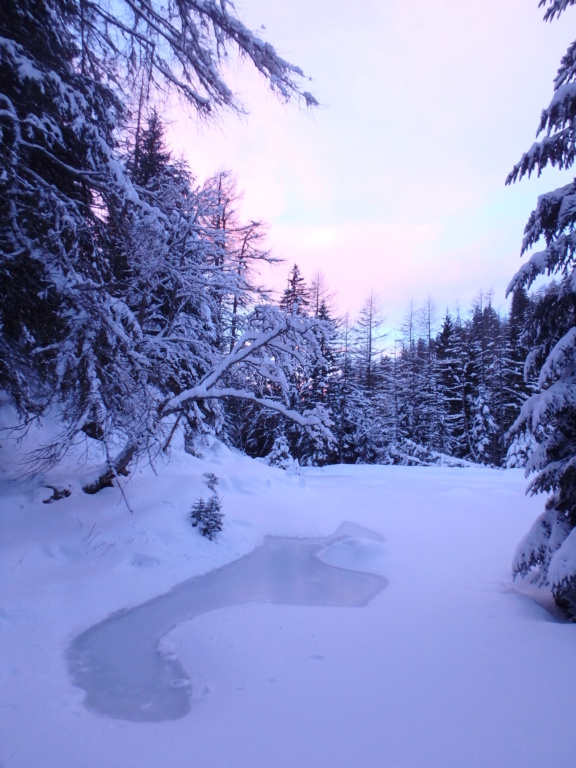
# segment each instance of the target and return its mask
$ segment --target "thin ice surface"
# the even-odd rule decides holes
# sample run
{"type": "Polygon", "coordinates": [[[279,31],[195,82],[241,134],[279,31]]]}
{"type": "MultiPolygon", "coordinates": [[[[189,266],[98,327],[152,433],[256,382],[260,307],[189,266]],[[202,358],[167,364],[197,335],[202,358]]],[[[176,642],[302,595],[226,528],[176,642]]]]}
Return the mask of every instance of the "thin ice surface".
{"type": "MultiPolygon", "coordinates": [[[[159,641],[179,623],[220,608],[251,602],[314,606],[362,607],[386,587],[387,581],[383,576],[354,570],[348,555],[340,568],[341,547],[348,542],[356,549],[366,540],[371,551],[383,549],[379,542],[344,535],[313,539],[267,537],[264,544],[249,555],[207,574],[188,579],[167,593],[130,610],[119,612],[83,633],[74,640],[68,652],[68,663],[73,682],[86,691],[85,705],[105,715],[133,721],[159,721],[177,719],[190,712],[190,679],[177,658],[159,650],[159,641]]],[[[367,531],[371,539],[378,539],[378,535],[367,531]]],[[[362,568],[361,557],[357,567],[362,568]]]]}

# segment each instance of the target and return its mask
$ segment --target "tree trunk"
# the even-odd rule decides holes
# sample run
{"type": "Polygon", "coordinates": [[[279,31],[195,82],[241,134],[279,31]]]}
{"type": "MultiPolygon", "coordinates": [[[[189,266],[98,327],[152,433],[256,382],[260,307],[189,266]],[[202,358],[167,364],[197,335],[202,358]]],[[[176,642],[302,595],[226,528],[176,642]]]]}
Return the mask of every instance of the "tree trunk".
{"type": "Polygon", "coordinates": [[[136,453],[136,445],[130,441],[119,454],[113,462],[107,465],[105,469],[96,480],[83,487],[83,491],[88,494],[94,494],[104,488],[114,486],[114,480],[120,475],[126,476],[128,473],[127,468],[136,453]]]}

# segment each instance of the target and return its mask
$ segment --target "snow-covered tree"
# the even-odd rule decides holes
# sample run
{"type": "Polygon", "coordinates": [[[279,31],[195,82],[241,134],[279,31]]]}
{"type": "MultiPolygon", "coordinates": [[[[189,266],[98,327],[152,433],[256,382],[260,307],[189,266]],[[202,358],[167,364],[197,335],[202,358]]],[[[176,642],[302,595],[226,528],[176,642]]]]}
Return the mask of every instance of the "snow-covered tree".
{"type": "Polygon", "coordinates": [[[267,231],[261,221],[251,220],[245,223],[240,217],[238,206],[241,196],[237,190],[237,181],[231,172],[222,170],[206,180],[202,186],[202,196],[206,202],[206,213],[203,218],[205,236],[211,243],[209,262],[212,273],[212,289],[216,297],[218,308],[217,330],[218,338],[217,343],[220,349],[230,351],[242,328],[243,317],[247,309],[268,299],[268,292],[254,281],[261,263],[275,264],[279,261],[263,245],[267,231]]]}
{"type": "Polygon", "coordinates": [[[385,336],[382,330],[383,317],[380,302],[372,291],[361,308],[358,318],[353,328],[354,351],[353,353],[355,370],[358,381],[367,392],[373,393],[377,386],[377,362],[382,350],[382,342],[385,336]]]}
{"type": "Polygon", "coordinates": [[[151,193],[157,189],[161,180],[170,173],[172,159],[165,140],[165,127],[156,109],[152,108],[145,127],[139,124],[134,140],[134,147],[130,158],[127,163],[127,169],[133,183],[139,187],[148,189],[151,193]]]}
{"type": "Polygon", "coordinates": [[[472,316],[469,327],[469,340],[471,384],[469,396],[470,410],[468,440],[471,458],[477,463],[499,464],[498,447],[498,436],[499,432],[497,398],[498,379],[497,350],[501,343],[499,318],[491,304],[491,294],[481,291],[474,303],[472,316]]]}
{"type": "Polygon", "coordinates": [[[382,328],[383,316],[380,301],[371,292],[361,309],[359,316],[352,330],[352,361],[354,380],[354,386],[350,394],[350,417],[354,425],[353,441],[355,448],[355,460],[359,463],[378,463],[383,449],[388,439],[386,422],[383,416],[383,390],[381,377],[383,370],[380,363],[385,335],[382,328]]]}
{"type": "MultiPolygon", "coordinates": [[[[531,433],[543,435],[540,444],[528,460],[527,471],[536,473],[529,486],[530,493],[549,493],[545,511],[518,548],[513,567],[514,573],[524,575],[534,568],[537,583],[550,586],[557,603],[572,617],[576,618],[576,302],[574,260],[576,249],[576,181],[541,196],[526,225],[521,253],[536,249],[510,282],[509,293],[529,287],[539,275],[558,275],[558,284],[546,294],[542,322],[536,330],[533,347],[528,359],[527,368],[538,372],[538,391],[527,400],[515,425],[516,430],[528,428],[531,433]]],[[[522,157],[506,181],[510,183],[550,165],[561,169],[573,167],[576,154],[576,40],[563,57],[555,80],[552,100],[542,113],[538,134],[544,134],[522,157]]],[[[576,3],[576,0],[541,0],[540,5],[546,7],[545,20],[552,20],[576,3]]]]}
{"type": "Polygon", "coordinates": [[[255,308],[246,319],[244,332],[235,344],[231,352],[220,359],[194,385],[184,389],[175,395],[166,397],[159,411],[161,417],[184,413],[187,409],[207,400],[219,400],[231,398],[252,402],[280,414],[314,434],[321,433],[329,439],[328,418],[323,409],[314,407],[301,411],[293,406],[293,381],[298,378],[294,370],[307,365],[307,357],[315,353],[316,341],[313,332],[316,321],[283,314],[277,307],[264,305],[255,308]]]}
{"type": "Polygon", "coordinates": [[[274,441],[271,451],[266,457],[266,462],[271,466],[275,466],[281,469],[287,469],[294,464],[294,459],[291,454],[289,444],[285,434],[280,434],[274,441]]]}
{"type": "MultiPolygon", "coordinates": [[[[42,457],[48,462],[57,461],[77,432],[91,425],[95,408],[114,412],[113,421],[121,430],[132,417],[125,407],[130,393],[141,390],[142,378],[126,357],[137,333],[131,314],[105,286],[114,280],[113,266],[103,246],[107,217],[115,215],[129,198],[136,196],[114,153],[114,130],[121,118],[122,105],[107,84],[88,75],[82,66],[75,29],[80,11],[74,3],[8,0],[3,6],[0,22],[0,285],[3,295],[0,330],[0,385],[10,393],[25,421],[45,411],[53,402],[63,409],[62,433],[42,457]],[[113,378],[118,384],[114,393],[106,386],[113,378]]],[[[141,418],[133,427],[144,439],[148,427],[141,418]]]]}
{"type": "Polygon", "coordinates": [[[440,414],[442,446],[439,450],[452,456],[465,457],[467,450],[466,392],[465,387],[466,357],[464,350],[463,330],[460,322],[455,322],[447,309],[441,330],[436,339],[436,349],[438,388],[441,410],[440,414]]]}
{"type": "Polygon", "coordinates": [[[48,463],[57,461],[81,431],[106,443],[107,469],[94,487],[124,470],[134,456],[159,446],[168,411],[177,419],[185,407],[196,411],[216,396],[194,397],[200,383],[216,383],[247,360],[246,339],[252,339],[254,356],[261,360],[266,342],[302,330],[279,319],[277,328],[265,327],[255,340],[253,323],[264,315],[254,315],[245,328],[231,328],[227,363],[217,356],[219,330],[214,310],[223,294],[237,298],[246,288],[244,264],[257,236],[251,225],[240,235],[227,272],[209,270],[215,239],[205,194],[193,188],[187,169],[168,164],[157,115],[144,130],[142,116],[155,95],[172,90],[184,97],[200,115],[211,115],[223,108],[242,109],[223,77],[225,57],[233,48],[255,65],[282,99],[301,98],[308,106],[317,103],[301,86],[303,72],[279,57],[271,46],[250,32],[236,17],[232,3],[146,0],[90,3],[66,0],[7,0],[0,15],[0,283],[4,298],[0,312],[0,383],[18,406],[24,422],[45,412],[53,404],[60,409],[62,432],[39,458],[48,463]],[[124,168],[119,144],[136,93],[138,116],[132,160],[124,168]],[[176,412],[174,400],[187,392],[176,412]]]}
{"type": "Polygon", "coordinates": [[[424,442],[436,451],[446,451],[446,428],[443,405],[440,391],[437,346],[435,337],[437,318],[437,309],[432,299],[429,295],[420,311],[420,330],[424,342],[421,346],[420,357],[420,363],[422,370],[422,437],[424,442]]]}
{"type": "Polygon", "coordinates": [[[418,333],[421,322],[421,313],[411,299],[400,328],[400,351],[396,374],[396,388],[401,405],[397,412],[400,418],[398,429],[400,437],[413,440],[417,443],[424,443],[427,437],[425,410],[425,403],[427,386],[426,373],[427,350],[424,339],[420,338],[418,333]]]}
{"type": "Polygon", "coordinates": [[[215,489],[212,489],[212,493],[207,501],[201,497],[192,505],[190,512],[190,516],[192,527],[197,527],[202,535],[212,541],[223,528],[223,517],[221,500],[215,489]]]}
{"type": "Polygon", "coordinates": [[[506,358],[505,385],[505,395],[503,405],[503,424],[508,431],[512,426],[523,404],[530,394],[534,392],[536,384],[533,376],[525,371],[526,360],[530,349],[530,329],[534,312],[535,301],[531,298],[523,287],[519,287],[513,292],[510,312],[507,323],[505,348],[506,358]]]}
{"type": "MultiPolygon", "coordinates": [[[[298,388],[299,392],[300,407],[321,409],[331,421],[336,407],[337,395],[337,382],[339,375],[337,364],[337,347],[339,340],[339,331],[338,322],[331,313],[326,298],[321,298],[318,308],[314,310],[314,323],[311,329],[314,341],[308,352],[306,368],[301,371],[301,382],[298,388]]],[[[319,434],[313,435],[298,429],[297,425],[293,424],[288,428],[293,435],[292,443],[294,454],[302,464],[324,465],[336,459],[335,444],[331,439],[327,440],[319,434]]]]}
{"type": "Polygon", "coordinates": [[[354,395],[356,387],[353,373],[351,333],[349,316],[345,315],[341,323],[335,359],[337,374],[332,385],[332,398],[331,405],[333,426],[336,442],[337,462],[342,463],[353,463],[355,459],[354,433],[355,429],[353,410],[354,395]]]}

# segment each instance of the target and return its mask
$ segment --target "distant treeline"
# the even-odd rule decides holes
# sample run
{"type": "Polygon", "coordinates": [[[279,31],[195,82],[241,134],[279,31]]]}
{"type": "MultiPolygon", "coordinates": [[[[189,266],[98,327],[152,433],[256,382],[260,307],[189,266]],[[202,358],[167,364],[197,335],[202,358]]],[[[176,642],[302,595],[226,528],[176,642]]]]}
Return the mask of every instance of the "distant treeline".
{"type": "Polygon", "coordinates": [[[492,305],[491,294],[480,293],[467,313],[447,311],[440,317],[431,298],[418,309],[411,304],[395,341],[382,334],[382,314],[375,296],[369,297],[356,322],[336,318],[330,308],[330,293],[321,274],[307,287],[297,266],[293,267],[279,307],[317,318],[324,323],[321,354],[307,370],[299,368],[291,390],[299,399],[290,404],[298,409],[304,403],[325,409],[330,417],[334,442],[311,438],[298,427],[268,413],[244,408],[226,409],[229,416],[224,432],[228,440],[252,456],[268,456],[276,463],[286,464],[293,458],[304,464],[343,463],[436,463],[453,459],[497,466],[524,465],[532,441],[522,434],[514,438],[507,433],[535,384],[524,379],[524,362],[531,344],[531,327],[539,302],[539,294],[530,299],[524,290],[514,292],[509,316],[501,316],[492,305]]]}

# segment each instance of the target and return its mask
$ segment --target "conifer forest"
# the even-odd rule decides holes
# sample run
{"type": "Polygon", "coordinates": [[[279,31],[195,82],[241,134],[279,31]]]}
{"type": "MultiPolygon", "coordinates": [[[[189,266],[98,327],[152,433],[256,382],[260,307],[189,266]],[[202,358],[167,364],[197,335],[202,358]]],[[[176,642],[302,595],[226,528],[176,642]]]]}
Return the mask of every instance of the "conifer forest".
{"type": "MultiPolygon", "coordinates": [[[[546,510],[518,552],[514,570],[522,575],[537,567],[545,584],[557,549],[567,542],[576,525],[576,349],[574,272],[576,182],[541,196],[526,226],[522,249],[529,257],[510,283],[511,311],[501,315],[493,293],[480,290],[471,307],[415,306],[406,296],[407,312],[394,331],[384,331],[390,321],[375,292],[368,295],[359,316],[338,314],[328,280],[320,273],[307,280],[305,264],[276,264],[288,277],[281,296],[261,284],[260,267],[278,261],[266,245],[266,223],[242,218],[239,202],[242,183],[230,169],[203,180],[169,149],[161,104],[178,97],[192,115],[208,124],[226,110],[242,114],[244,108],[226,80],[224,64],[232,50],[258,71],[280,101],[312,110],[319,105],[304,73],[243,24],[228,0],[113,0],[4,0],[0,20],[0,379],[1,396],[17,410],[20,434],[47,417],[58,427],[28,458],[27,471],[39,474],[55,466],[80,442],[101,448],[99,471],[83,490],[92,494],[128,475],[139,462],[169,454],[174,435],[182,430],[191,453],[202,435],[214,435],[228,445],[274,465],[380,464],[523,467],[533,474],[530,491],[549,493],[546,510]]],[[[509,184],[549,166],[568,168],[574,164],[576,45],[561,60],[551,103],[542,113],[539,138],[511,171],[509,184]]],[[[553,578],[556,601],[570,611],[576,604],[576,565],[553,578]]],[[[547,20],[556,20],[575,0],[542,0],[547,20]]]]}

